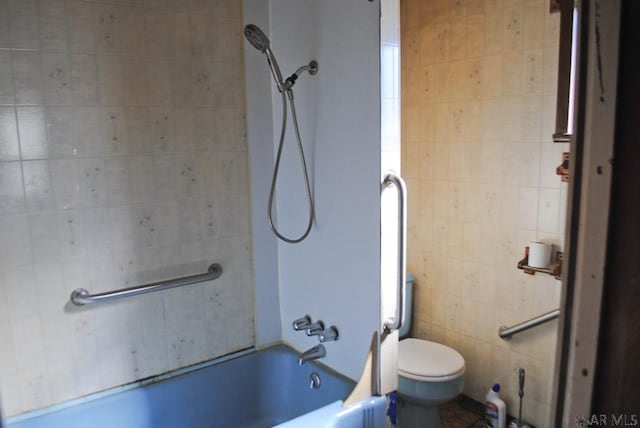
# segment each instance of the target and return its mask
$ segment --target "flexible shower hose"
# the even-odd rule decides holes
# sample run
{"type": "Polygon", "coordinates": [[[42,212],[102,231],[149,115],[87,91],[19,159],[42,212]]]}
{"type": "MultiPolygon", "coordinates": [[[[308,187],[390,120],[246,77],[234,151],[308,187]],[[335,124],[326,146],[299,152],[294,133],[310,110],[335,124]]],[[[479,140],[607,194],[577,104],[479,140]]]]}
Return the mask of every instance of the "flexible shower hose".
{"type": "Polygon", "coordinates": [[[304,240],[310,232],[313,223],[314,213],[314,206],[309,181],[307,167],[296,115],[294,99],[292,89],[281,92],[283,108],[281,133],[274,168],[269,196],[268,209],[268,222],[270,227],[276,236],[283,241],[291,244],[298,243],[304,240]],[[273,219],[273,203],[275,194],[275,190],[279,172],[279,168],[285,139],[287,115],[287,95],[291,106],[291,111],[300,159],[302,164],[303,173],[306,187],[306,191],[309,208],[309,216],[306,229],[300,237],[296,238],[289,238],[280,233],[273,219]]]}

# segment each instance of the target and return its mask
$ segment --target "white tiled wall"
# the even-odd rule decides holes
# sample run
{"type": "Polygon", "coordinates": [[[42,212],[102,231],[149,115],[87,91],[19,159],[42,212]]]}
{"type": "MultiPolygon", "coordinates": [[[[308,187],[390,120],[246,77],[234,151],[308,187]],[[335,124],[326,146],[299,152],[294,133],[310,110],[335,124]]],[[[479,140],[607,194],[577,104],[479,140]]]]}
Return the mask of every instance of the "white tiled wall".
{"type": "Polygon", "coordinates": [[[408,269],[417,275],[414,334],[450,345],[462,353],[467,363],[465,393],[481,401],[492,383],[501,383],[510,414],[517,413],[517,368],[523,366],[528,373],[524,417],[537,426],[548,426],[557,323],[551,322],[505,342],[496,335],[500,325],[510,325],[558,307],[561,283],[546,275],[527,276],[515,267],[529,241],[544,240],[562,248],[566,187],[554,172],[568,146],[551,142],[555,117],[559,14],[550,14],[547,0],[402,0],[402,168],[409,187],[409,252],[408,269]]]}
{"type": "Polygon", "coordinates": [[[249,199],[241,31],[241,2],[237,0],[136,0],[102,1],[49,0],[0,0],[0,400],[5,415],[13,415],[201,361],[253,344],[253,290],[249,221],[249,199]],[[68,305],[68,294],[78,286],[99,292],[206,271],[211,262],[221,262],[225,273],[216,281],[79,310],[68,305]]]}

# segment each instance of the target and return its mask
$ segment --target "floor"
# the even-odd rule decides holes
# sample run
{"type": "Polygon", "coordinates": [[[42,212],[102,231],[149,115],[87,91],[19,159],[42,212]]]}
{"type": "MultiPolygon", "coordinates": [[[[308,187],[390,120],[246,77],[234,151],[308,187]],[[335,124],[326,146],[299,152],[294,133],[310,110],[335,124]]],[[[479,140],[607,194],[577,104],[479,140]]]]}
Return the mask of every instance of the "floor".
{"type": "MultiPolygon", "coordinates": [[[[474,400],[464,395],[460,395],[454,399],[438,407],[443,428],[490,428],[484,417],[485,408],[483,403],[474,400]]],[[[507,414],[506,426],[509,427],[511,423],[515,423],[515,419],[507,414]]],[[[532,425],[525,425],[529,428],[537,428],[532,425]]]]}
{"type": "Polygon", "coordinates": [[[484,406],[480,403],[465,396],[460,396],[455,399],[443,404],[439,406],[439,410],[443,428],[485,428],[484,417],[483,419],[484,406]]]}

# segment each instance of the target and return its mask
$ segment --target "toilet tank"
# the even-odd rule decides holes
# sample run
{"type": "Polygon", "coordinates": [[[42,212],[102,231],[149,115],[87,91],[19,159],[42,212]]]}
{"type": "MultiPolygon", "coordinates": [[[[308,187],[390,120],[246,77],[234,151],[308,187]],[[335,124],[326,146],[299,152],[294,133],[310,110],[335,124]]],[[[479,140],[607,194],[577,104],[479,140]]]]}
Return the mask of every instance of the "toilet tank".
{"type": "Polygon", "coordinates": [[[401,339],[408,336],[411,325],[412,318],[413,298],[413,285],[415,280],[415,276],[407,271],[404,293],[405,291],[405,321],[399,330],[399,335],[401,339]]]}

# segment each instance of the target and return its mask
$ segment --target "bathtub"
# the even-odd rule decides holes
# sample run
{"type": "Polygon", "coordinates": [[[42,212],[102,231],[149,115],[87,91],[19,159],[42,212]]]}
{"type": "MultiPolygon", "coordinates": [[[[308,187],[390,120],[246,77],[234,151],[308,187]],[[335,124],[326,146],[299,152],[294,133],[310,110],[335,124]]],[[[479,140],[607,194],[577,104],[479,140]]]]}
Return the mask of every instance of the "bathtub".
{"type": "Polygon", "coordinates": [[[372,397],[347,407],[342,406],[342,401],[354,387],[353,382],[314,363],[297,366],[298,354],[289,347],[279,345],[259,351],[250,350],[168,374],[72,401],[46,409],[6,419],[6,428],[206,428],[210,427],[231,428],[260,428],[278,426],[285,428],[301,427],[310,428],[383,428],[386,403],[384,397],[372,397]],[[310,389],[310,376],[314,371],[320,376],[320,388],[310,389]]]}

